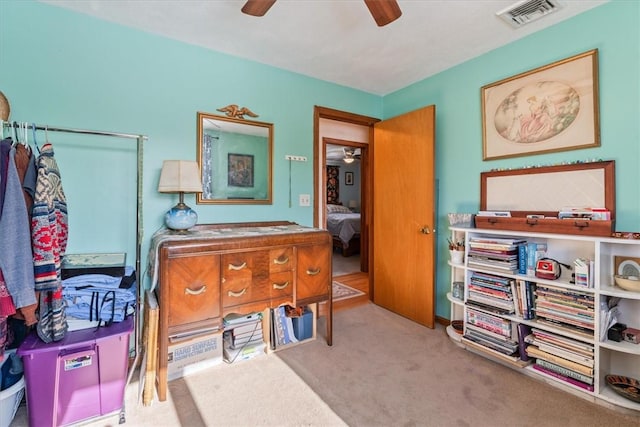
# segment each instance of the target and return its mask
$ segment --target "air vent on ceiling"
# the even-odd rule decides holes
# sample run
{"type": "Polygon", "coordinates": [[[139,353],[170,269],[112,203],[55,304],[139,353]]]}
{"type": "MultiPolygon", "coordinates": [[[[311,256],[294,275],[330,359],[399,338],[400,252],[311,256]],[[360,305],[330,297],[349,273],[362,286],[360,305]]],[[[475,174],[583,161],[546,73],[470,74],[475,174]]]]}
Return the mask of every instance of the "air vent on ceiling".
{"type": "Polygon", "coordinates": [[[518,2],[511,6],[495,14],[512,26],[518,28],[533,21],[543,17],[560,9],[561,7],[560,3],[556,0],[524,0],[518,2]]]}

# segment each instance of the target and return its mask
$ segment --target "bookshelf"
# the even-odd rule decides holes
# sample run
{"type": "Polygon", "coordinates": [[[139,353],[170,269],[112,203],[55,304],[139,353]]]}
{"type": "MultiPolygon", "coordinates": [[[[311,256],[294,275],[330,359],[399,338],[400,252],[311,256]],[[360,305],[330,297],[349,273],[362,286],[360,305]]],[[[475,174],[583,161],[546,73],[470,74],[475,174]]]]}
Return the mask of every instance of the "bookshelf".
{"type": "Polygon", "coordinates": [[[446,294],[451,306],[451,320],[463,320],[464,334],[458,334],[450,324],[447,328],[448,336],[461,347],[562,389],[577,396],[620,410],[640,411],[640,404],[619,395],[607,384],[606,375],[619,375],[640,380],[640,345],[624,341],[618,342],[608,339],[606,329],[606,310],[610,304],[618,308],[617,321],[640,330],[640,292],[627,291],[615,285],[614,280],[621,259],[633,264],[640,261],[640,240],[594,236],[456,227],[450,227],[451,238],[465,241],[465,257],[460,265],[449,260],[451,290],[446,294]],[[522,241],[546,248],[545,256],[573,266],[575,259],[593,260],[592,285],[576,284],[571,271],[563,266],[558,280],[542,279],[527,273],[525,267],[518,262],[525,254],[518,251],[522,241]],[[478,252],[481,242],[488,242],[487,249],[501,253],[502,259],[478,252]],[[464,282],[463,299],[454,298],[454,282],[464,282]],[[514,250],[518,253],[516,268],[510,256],[514,250]],[[531,316],[526,315],[528,297],[531,316]],[[504,246],[491,246],[490,241],[504,246]],[[555,358],[557,363],[548,363],[555,358]]]}

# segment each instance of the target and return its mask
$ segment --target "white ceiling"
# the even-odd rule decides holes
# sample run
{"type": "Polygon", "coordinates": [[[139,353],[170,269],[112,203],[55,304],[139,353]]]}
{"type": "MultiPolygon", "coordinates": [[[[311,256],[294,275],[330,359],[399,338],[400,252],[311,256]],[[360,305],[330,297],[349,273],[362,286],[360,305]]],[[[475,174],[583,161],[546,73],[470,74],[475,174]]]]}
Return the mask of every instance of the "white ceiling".
{"type": "Polygon", "coordinates": [[[385,27],[377,27],[362,0],[280,0],[262,17],[251,17],[240,12],[245,0],[41,0],[44,2],[152,33],[222,52],[379,95],[384,95],[407,86],[446,69],[607,2],[602,0],[559,0],[560,10],[516,30],[495,16],[497,12],[514,4],[517,0],[398,0],[403,16],[385,27]]]}

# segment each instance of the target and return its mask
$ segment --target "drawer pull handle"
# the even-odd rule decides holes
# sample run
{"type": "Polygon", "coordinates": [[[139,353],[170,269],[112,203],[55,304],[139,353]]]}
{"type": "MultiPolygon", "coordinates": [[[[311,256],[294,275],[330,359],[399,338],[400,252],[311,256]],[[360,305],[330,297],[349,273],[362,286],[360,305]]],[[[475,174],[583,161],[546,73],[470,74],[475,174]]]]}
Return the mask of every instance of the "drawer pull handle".
{"type": "Polygon", "coordinates": [[[274,259],[274,264],[281,265],[288,263],[289,259],[289,257],[285,256],[281,256],[281,257],[274,259]]]}
{"type": "Polygon", "coordinates": [[[287,282],[286,282],[282,284],[273,283],[273,288],[279,290],[285,289],[289,284],[288,280],[287,282]]]}
{"type": "Polygon", "coordinates": [[[315,270],[307,269],[306,271],[307,275],[314,276],[320,273],[321,269],[322,268],[318,268],[315,270]]]}
{"type": "Polygon", "coordinates": [[[205,292],[206,290],[206,285],[203,285],[202,287],[196,290],[193,290],[189,288],[185,288],[185,294],[188,295],[199,295],[205,292]]]}
{"type": "Polygon", "coordinates": [[[243,296],[246,292],[248,288],[244,288],[242,291],[238,292],[228,291],[228,296],[231,297],[239,297],[243,296]]]}
{"type": "Polygon", "coordinates": [[[231,270],[241,270],[247,266],[247,264],[248,263],[244,262],[240,265],[228,264],[228,269],[231,270]]]}

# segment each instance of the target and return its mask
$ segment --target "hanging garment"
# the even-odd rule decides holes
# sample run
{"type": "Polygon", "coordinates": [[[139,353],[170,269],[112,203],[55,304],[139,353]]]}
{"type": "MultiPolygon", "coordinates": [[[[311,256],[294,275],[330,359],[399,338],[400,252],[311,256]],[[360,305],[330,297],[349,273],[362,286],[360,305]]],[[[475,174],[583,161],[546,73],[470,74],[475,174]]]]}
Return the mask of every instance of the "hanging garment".
{"type": "Polygon", "coordinates": [[[39,300],[40,305],[37,329],[38,334],[43,341],[48,342],[61,340],[65,335],[67,328],[64,303],[62,296],[61,269],[61,259],[65,252],[68,238],[68,223],[66,198],[63,190],[60,173],[54,155],[53,146],[48,143],[42,147],[37,163],[37,177],[31,223],[35,282],[35,291],[40,291],[39,300]]]}
{"type": "MultiPolygon", "coordinates": [[[[3,212],[0,218],[0,269],[3,273],[5,282],[16,309],[37,303],[34,289],[34,274],[29,222],[22,190],[14,160],[15,152],[13,148],[9,153],[9,158],[3,212]]],[[[29,324],[35,323],[35,318],[25,319],[29,324]]]]}
{"type": "Polygon", "coordinates": [[[8,169],[9,153],[12,147],[13,142],[11,138],[6,138],[0,142],[0,217],[1,217],[4,204],[4,200],[6,188],[7,173],[8,169]]]}
{"type": "Polygon", "coordinates": [[[16,144],[16,151],[15,160],[19,178],[24,192],[25,203],[29,217],[31,216],[33,202],[33,198],[35,191],[37,172],[35,157],[30,149],[23,144],[16,144]]]}

